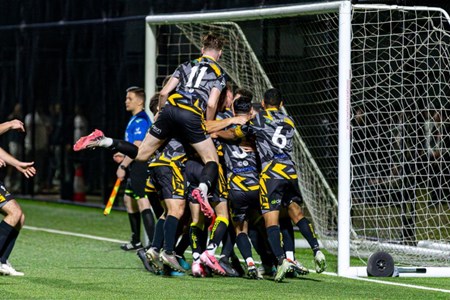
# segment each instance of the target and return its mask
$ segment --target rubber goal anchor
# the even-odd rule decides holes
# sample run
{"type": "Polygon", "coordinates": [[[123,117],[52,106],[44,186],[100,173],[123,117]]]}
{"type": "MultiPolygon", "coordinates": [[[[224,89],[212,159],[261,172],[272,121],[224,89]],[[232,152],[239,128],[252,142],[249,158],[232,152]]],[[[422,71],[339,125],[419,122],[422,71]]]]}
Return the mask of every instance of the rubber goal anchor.
{"type": "Polygon", "coordinates": [[[367,265],[367,272],[368,276],[379,277],[393,277],[395,268],[394,261],[392,257],[389,253],[383,251],[379,251],[374,253],[369,257],[367,265]]]}

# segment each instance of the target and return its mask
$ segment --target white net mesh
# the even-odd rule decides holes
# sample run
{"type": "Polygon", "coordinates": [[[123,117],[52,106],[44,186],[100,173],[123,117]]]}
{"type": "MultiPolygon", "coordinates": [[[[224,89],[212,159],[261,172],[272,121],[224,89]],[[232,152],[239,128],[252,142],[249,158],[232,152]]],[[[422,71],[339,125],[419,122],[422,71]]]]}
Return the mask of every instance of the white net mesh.
{"type": "MultiPolygon", "coordinates": [[[[353,11],[352,70],[351,100],[352,120],[352,182],[351,239],[352,254],[365,257],[378,250],[385,250],[392,254],[396,262],[425,266],[449,266],[450,223],[449,194],[450,158],[447,150],[449,125],[448,102],[450,76],[448,23],[439,12],[419,11],[358,9],[353,11]]],[[[286,109],[296,123],[299,135],[296,140],[296,160],[301,174],[300,183],[308,213],[322,242],[329,251],[336,252],[337,246],[338,94],[339,17],[337,13],[232,23],[186,24],[175,26],[160,26],[158,33],[159,50],[158,63],[159,84],[179,64],[200,55],[199,42],[202,34],[209,31],[219,32],[229,40],[220,62],[235,84],[251,90],[258,101],[265,90],[272,85],[281,89],[284,93],[286,109]]]]}
{"type": "Polygon", "coordinates": [[[438,11],[420,10],[360,9],[353,12],[352,75],[352,109],[353,113],[352,128],[353,141],[352,146],[352,225],[360,240],[375,241],[355,248],[362,252],[373,252],[381,249],[388,250],[397,261],[417,265],[450,266],[450,230],[449,188],[450,160],[448,148],[450,77],[449,44],[450,40],[448,20],[438,11]],[[436,247],[428,251],[422,247],[436,247]]]}

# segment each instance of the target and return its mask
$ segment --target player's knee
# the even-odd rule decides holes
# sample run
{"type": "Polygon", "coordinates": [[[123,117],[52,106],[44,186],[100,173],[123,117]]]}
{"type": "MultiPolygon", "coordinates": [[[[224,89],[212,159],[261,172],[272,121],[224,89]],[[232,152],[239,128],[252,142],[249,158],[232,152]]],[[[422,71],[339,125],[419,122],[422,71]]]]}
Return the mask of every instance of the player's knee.
{"type": "Polygon", "coordinates": [[[24,219],[24,215],[21,209],[19,208],[20,209],[15,209],[9,212],[8,214],[12,223],[14,227],[22,227],[24,219]]]}
{"type": "Polygon", "coordinates": [[[17,231],[18,230],[22,229],[25,223],[25,215],[26,214],[22,213],[19,221],[16,227],[17,231]]]}

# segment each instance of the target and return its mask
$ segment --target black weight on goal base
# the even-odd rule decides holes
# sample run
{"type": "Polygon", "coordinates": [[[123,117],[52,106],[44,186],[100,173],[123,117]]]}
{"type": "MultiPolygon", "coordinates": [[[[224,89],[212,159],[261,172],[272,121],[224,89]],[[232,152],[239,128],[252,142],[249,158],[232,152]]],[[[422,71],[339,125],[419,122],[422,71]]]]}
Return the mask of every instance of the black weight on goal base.
{"type": "Polygon", "coordinates": [[[379,251],[374,253],[369,257],[367,265],[367,272],[368,276],[381,277],[391,277],[394,273],[394,261],[392,257],[389,253],[383,251],[379,251]]]}

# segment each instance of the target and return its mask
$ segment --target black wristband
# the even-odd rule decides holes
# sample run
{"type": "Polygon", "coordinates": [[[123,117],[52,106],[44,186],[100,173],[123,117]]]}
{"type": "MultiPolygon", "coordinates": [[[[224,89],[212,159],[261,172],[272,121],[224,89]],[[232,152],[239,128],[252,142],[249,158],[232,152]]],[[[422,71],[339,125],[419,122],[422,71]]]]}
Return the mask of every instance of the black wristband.
{"type": "Polygon", "coordinates": [[[119,165],[119,168],[123,170],[128,170],[126,169],[128,168],[123,165],[119,165]]]}

